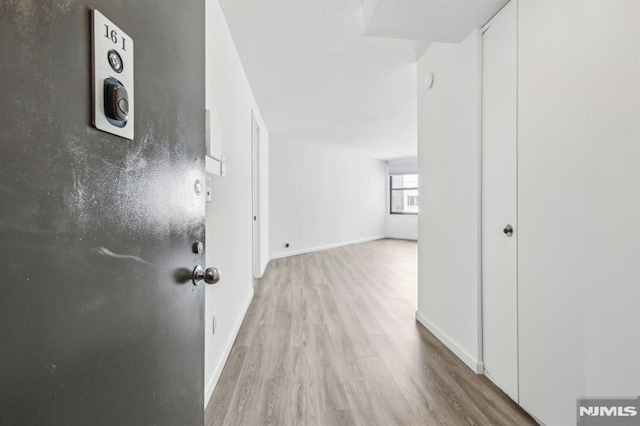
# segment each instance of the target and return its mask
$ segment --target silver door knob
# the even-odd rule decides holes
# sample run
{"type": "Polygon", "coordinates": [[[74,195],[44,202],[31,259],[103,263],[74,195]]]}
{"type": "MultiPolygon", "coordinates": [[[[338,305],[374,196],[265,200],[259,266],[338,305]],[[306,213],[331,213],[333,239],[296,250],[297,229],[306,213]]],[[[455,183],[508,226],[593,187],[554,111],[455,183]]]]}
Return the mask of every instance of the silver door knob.
{"type": "Polygon", "coordinates": [[[199,282],[203,280],[208,284],[216,284],[220,279],[221,275],[219,269],[215,267],[208,268],[204,271],[201,266],[197,265],[193,270],[192,279],[194,285],[198,285],[199,282]]]}
{"type": "Polygon", "coordinates": [[[513,228],[512,226],[508,224],[503,230],[503,232],[508,236],[506,237],[511,237],[513,234],[513,228]]]}

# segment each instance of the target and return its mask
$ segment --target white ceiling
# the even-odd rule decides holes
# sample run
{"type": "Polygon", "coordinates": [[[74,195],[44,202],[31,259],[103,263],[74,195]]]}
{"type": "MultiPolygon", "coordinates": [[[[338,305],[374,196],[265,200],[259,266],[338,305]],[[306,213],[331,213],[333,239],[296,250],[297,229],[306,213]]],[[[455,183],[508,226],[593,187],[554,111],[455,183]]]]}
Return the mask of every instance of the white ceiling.
{"type": "MultiPolygon", "coordinates": [[[[342,146],[374,158],[391,159],[415,156],[417,152],[417,114],[416,59],[430,43],[425,40],[408,40],[365,36],[364,8],[362,0],[219,0],[255,97],[269,131],[274,139],[287,139],[302,143],[311,142],[342,146]]],[[[377,35],[404,36],[397,29],[406,27],[406,23],[393,18],[387,23],[380,13],[389,14],[388,0],[383,5],[371,3],[367,6],[368,31],[377,35]]],[[[459,32],[466,28],[468,19],[463,11],[459,11],[462,16],[450,15],[452,21],[464,20],[466,24],[457,26],[459,32]]],[[[448,26],[439,25],[444,37],[462,39],[468,33],[452,36],[448,26]]],[[[468,3],[468,0],[443,0],[449,3],[468,3]]],[[[479,2],[505,3],[501,0],[475,0],[479,2]]],[[[438,34],[432,34],[433,41],[446,41],[436,38],[438,34]]],[[[400,4],[412,0],[392,0],[400,4]]],[[[416,0],[420,2],[435,3],[431,0],[416,0]]]]}
{"type": "Polygon", "coordinates": [[[475,28],[483,25],[506,4],[509,0],[363,0],[364,8],[364,35],[416,40],[427,40],[451,43],[459,43],[475,28]]]}

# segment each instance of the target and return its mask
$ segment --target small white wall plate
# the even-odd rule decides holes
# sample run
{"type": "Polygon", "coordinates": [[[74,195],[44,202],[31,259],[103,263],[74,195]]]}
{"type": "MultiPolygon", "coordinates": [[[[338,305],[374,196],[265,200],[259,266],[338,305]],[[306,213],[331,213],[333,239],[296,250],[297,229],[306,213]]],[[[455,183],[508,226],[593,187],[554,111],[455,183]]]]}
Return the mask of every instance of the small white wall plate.
{"type": "Polygon", "coordinates": [[[93,125],[98,129],[132,140],[134,139],[134,44],[132,39],[97,10],[92,10],[92,53],[93,95],[93,125]],[[110,77],[118,80],[126,90],[128,94],[128,118],[124,127],[119,127],[110,123],[106,116],[104,104],[104,80],[110,77]],[[110,63],[108,54],[114,50],[119,56],[122,68],[119,73],[110,63]]]}

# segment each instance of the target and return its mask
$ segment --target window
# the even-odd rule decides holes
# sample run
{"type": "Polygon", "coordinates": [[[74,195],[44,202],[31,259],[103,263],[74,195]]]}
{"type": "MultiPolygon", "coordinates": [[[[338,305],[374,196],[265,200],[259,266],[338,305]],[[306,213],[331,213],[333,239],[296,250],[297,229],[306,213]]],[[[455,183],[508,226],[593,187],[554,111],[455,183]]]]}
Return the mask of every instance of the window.
{"type": "Polygon", "coordinates": [[[390,175],[390,214],[418,214],[418,176],[414,174],[415,175],[390,175]]]}

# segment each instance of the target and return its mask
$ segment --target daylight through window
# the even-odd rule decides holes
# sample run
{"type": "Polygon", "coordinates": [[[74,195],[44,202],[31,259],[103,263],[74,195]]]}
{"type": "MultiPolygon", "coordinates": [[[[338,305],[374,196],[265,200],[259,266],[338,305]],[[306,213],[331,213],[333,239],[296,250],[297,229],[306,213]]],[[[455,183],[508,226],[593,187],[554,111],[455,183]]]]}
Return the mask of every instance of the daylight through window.
{"type": "Polygon", "coordinates": [[[418,175],[415,174],[411,175],[390,175],[390,214],[418,214],[418,175]]]}

